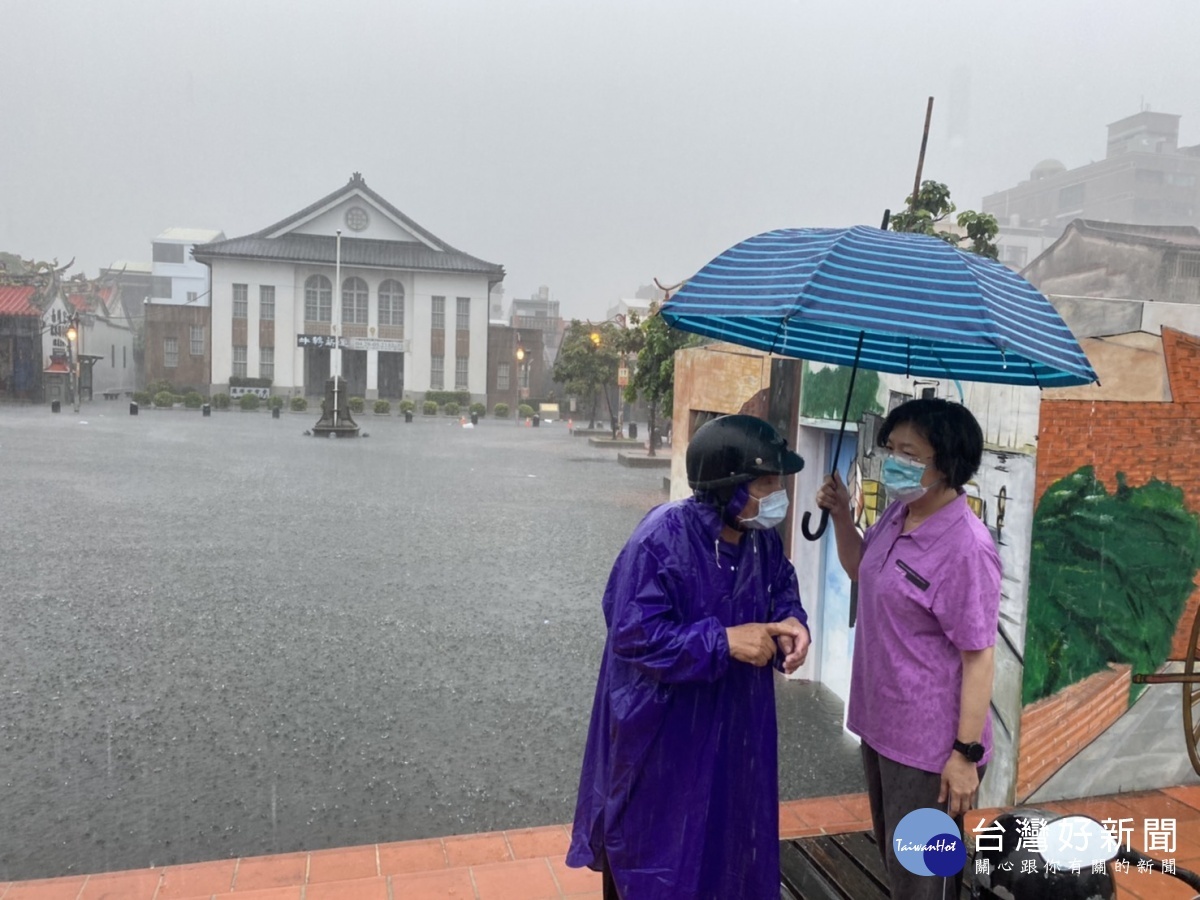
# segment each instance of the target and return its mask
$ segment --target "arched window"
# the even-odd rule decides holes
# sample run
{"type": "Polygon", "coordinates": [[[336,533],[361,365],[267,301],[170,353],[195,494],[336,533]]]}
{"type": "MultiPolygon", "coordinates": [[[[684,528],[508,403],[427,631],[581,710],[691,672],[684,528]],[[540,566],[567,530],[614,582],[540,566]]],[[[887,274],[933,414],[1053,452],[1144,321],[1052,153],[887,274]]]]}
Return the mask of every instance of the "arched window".
{"type": "Polygon", "coordinates": [[[399,281],[392,279],[387,279],[379,286],[379,325],[404,326],[404,287],[399,281]]]}
{"type": "Polygon", "coordinates": [[[322,275],[312,275],[305,281],[305,320],[316,322],[330,322],[332,311],[332,286],[330,280],[322,275]]]}
{"type": "Polygon", "coordinates": [[[342,322],[346,324],[359,324],[366,325],[368,321],[368,288],[366,283],[363,279],[355,277],[345,279],[342,288],[342,322]]]}

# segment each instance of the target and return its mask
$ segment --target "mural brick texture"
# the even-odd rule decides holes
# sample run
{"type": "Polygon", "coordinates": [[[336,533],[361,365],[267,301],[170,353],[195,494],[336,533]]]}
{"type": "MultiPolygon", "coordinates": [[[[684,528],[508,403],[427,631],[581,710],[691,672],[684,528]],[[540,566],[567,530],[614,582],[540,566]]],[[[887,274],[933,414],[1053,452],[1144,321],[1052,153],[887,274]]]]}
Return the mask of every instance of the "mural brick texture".
{"type": "Polygon", "coordinates": [[[1020,724],[1020,746],[1016,790],[1018,800],[1028,797],[1065,763],[1109,727],[1128,707],[1131,673],[1130,666],[1110,664],[1109,670],[1097,673],[1023,709],[1020,724]]]}
{"type": "MultiPolygon", "coordinates": [[[[1118,472],[1124,473],[1130,486],[1137,487],[1156,477],[1182,489],[1189,510],[1200,513],[1200,384],[1200,338],[1164,327],[1162,333],[1165,362],[1172,394],[1172,402],[1144,402],[1049,400],[1042,402],[1037,455],[1036,495],[1039,500],[1050,485],[1086,464],[1094,467],[1098,479],[1111,491],[1116,489],[1118,472]]],[[[1186,653],[1191,624],[1200,604],[1200,589],[1191,594],[1172,641],[1171,659],[1182,659],[1186,653]]]]}
{"type": "MultiPolygon", "coordinates": [[[[1163,351],[1172,398],[1171,402],[1139,402],[1072,400],[1044,400],[1041,407],[1037,460],[1036,495],[1038,502],[1050,485],[1086,465],[1093,466],[1097,477],[1111,493],[1117,486],[1117,473],[1123,473],[1130,487],[1144,485],[1153,477],[1181,488],[1189,511],[1200,512],[1200,364],[1200,337],[1163,327],[1163,351]]],[[[1130,667],[1113,665],[1108,672],[1098,673],[1022,710],[1016,797],[1021,801],[1098,735],[1112,725],[1129,706],[1130,667]]],[[[1180,660],[1186,655],[1191,626],[1200,604],[1200,586],[1190,596],[1174,633],[1170,656],[1180,660]]]]}

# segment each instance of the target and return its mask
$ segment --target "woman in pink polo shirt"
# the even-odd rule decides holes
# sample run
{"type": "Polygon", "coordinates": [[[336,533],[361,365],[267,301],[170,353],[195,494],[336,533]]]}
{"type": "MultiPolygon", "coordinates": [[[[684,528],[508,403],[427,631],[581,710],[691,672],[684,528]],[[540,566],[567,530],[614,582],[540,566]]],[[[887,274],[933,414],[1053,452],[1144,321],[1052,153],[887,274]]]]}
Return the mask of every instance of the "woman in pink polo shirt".
{"type": "Polygon", "coordinates": [[[817,504],[831,513],[840,561],[848,576],[860,584],[847,726],[862,738],[862,753],[875,833],[895,896],[915,900],[956,896],[954,880],[913,874],[901,865],[891,849],[896,824],[909,812],[922,807],[943,809],[959,822],[974,803],[979,783],[991,751],[990,705],[1001,586],[1001,563],[989,531],[967,505],[963,487],[981,465],[983,441],[979,424],[967,408],[941,399],[917,399],[899,406],[886,417],[877,438],[885,453],[881,478],[891,502],[878,521],[860,536],[854,525],[847,489],[835,472],[817,494],[817,504]]]}

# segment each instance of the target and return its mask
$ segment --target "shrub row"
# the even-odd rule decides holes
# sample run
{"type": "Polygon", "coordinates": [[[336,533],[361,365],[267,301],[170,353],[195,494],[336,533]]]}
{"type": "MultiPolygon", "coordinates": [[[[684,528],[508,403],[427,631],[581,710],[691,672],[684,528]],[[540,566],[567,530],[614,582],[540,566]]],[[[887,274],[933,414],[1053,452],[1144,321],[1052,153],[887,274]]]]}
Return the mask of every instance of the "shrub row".
{"type": "MultiPolygon", "coordinates": [[[[152,384],[160,390],[134,392],[133,399],[139,406],[169,408],[179,403],[190,409],[199,409],[206,401],[205,396],[193,389],[182,395],[162,386],[167,382],[161,381],[152,384]]],[[[469,395],[453,392],[430,392],[422,407],[424,415],[437,415],[440,408],[446,416],[458,417],[463,406],[454,398],[443,403],[431,398],[435,395],[456,397],[469,395]]],[[[272,395],[264,402],[268,409],[283,408],[287,403],[293,411],[302,412],[308,409],[308,400],[302,396],[291,397],[290,403],[281,395],[272,395]]],[[[237,401],[241,410],[258,410],[263,402],[256,394],[245,394],[237,401]]],[[[232,404],[230,396],[222,392],[213,395],[209,401],[212,407],[221,410],[229,409],[232,404]]],[[[416,403],[408,398],[397,402],[397,412],[402,415],[416,411],[416,403]]],[[[373,411],[378,414],[390,414],[392,404],[384,398],[374,401],[373,411]]],[[[361,397],[350,397],[348,403],[351,413],[363,413],[366,401],[361,397]]],[[[496,403],[492,413],[499,418],[507,417],[510,409],[506,403],[496,403]]],[[[477,402],[469,405],[469,412],[482,416],[486,415],[486,405],[477,402]]],[[[531,407],[521,405],[521,416],[532,415],[531,407]]],[[[267,381],[271,379],[231,379],[231,384],[236,380],[244,382],[267,381]]],[[[259,386],[247,384],[242,386],[259,386]]]]}
{"type": "Polygon", "coordinates": [[[459,404],[460,407],[470,403],[470,393],[465,391],[427,391],[423,400],[427,402],[433,402],[439,406],[443,406],[448,403],[453,402],[459,404]]]}

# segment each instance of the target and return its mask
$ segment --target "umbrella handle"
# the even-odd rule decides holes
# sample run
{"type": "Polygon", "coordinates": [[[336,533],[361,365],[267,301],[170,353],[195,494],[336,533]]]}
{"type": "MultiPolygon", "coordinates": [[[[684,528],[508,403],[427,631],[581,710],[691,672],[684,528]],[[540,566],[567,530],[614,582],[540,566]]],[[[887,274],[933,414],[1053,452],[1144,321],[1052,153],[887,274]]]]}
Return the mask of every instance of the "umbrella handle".
{"type": "Polygon", "coordinates": [[[802,518],[801,527],[802,532],[805,538],[810,541],[814,541],[820,538],[824,532],[827,526],[829,518],[829,509],[822,509],[820,519],[815,532],[810,531],[809,524],[811,520],[811,512],[805,512],[802,518]]]}

